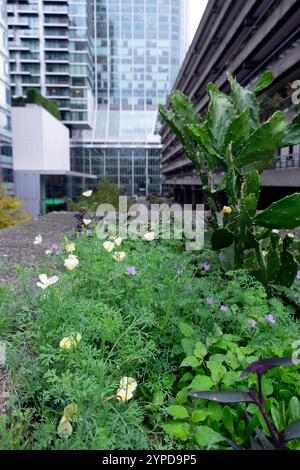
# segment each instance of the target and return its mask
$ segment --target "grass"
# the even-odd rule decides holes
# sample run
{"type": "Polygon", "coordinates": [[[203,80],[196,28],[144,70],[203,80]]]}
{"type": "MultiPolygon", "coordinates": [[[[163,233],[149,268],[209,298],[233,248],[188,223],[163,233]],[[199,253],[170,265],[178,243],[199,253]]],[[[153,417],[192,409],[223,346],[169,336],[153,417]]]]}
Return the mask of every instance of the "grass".
{"type": "Polygon", "coordinates": [[[23,273],[21,291],[17,294],[11,286],[1,287],[0,326],[0,338],[7,344],[7,361],[5,372],[14,390],[9,403],[9,414],[0,416],[0,448],[5,449],[192,449],[194,444],[175,439],[165,432],[163,425],[168,418],[167,405],[173,402],[183,372],[180,365],[184,356],[180,325],[184,323],[192,326],[198,339],[205,341],[217,324],[225,333],[241,335],[242,345],[253,344],[258,356],[264,356],[268,347],[275,353],[291,352],[291,342],[299,337],[299,324],[294,315],[298,307],[285,303],[279,298],[268,299],[263,287],[242,271],[230,274],[225,278],[221,274],[216,256],[212,251],[185,252],[180,242],[167,242],[123,241],[121,249],[126,252],[126,257],[120,264],[114,261],[111,254],[105,251],[100,240],[94,236],[77,236],[76,251],[80,264],[72,273],[63,268],[64,253],[51,260],[43,260],[34,271],[23,273]],[[61,438],[56,431],[67,404],[77,404],[78,420],[73,425],[73,434],[68,438],[61,438]],[[125,401],[109,398],[117,393],[121,377],[134,377],[138,385],[132,400],[125,401]],[[45,290],[30,288],[42,272],[59,276],[59,281],[45,290]],[[60,340],[79,331],[82,338],[75,348],[65,350],[59,347],[60,340]],[[275,315],[276,325],[269,325],[264,316],[271,312],[275,315]],[[127,266],[135,266],[137,274],[133,277],[126,272],[127,266]],[[249,318],[255,318],[258,327],[252,330],[248,326],[249,318]],[[221,312],[220,304],[229,305],[229,313],[221,312]],[[205,262],[211,265],[207,272],[201,267],[205,262]],[[214,305],[207,304],[207,296],[214,299],[214,305]]]}

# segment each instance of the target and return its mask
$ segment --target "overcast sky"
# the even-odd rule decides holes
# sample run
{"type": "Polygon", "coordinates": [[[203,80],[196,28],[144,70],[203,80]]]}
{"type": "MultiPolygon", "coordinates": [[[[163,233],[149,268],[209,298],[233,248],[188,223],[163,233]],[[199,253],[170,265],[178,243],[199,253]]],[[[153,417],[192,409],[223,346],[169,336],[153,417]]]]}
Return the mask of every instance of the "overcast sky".
{"type": "Polygon", "coordinates": [[[189,25],[190,23],[189,30],[189,42],[191,42],[193,38],[200,21],[205,9],[208,2],[208,0],[185,0],[190,2],[190,16],[189,25]]]}

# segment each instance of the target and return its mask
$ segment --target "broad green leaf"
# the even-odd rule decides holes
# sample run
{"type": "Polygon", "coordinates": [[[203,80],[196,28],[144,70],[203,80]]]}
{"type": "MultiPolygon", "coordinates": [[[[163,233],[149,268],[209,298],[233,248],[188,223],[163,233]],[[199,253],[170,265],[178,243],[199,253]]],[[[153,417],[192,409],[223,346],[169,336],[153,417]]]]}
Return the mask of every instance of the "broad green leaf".
{"type": "Polygon", "coordinates": [[[214,146],[217,151],[221,152],[223,146],[226,133],[231,123],[235,116],[235,109],[233,105],[228,96],[221,92],[219,90],[214,84],[210,83],[208,86],[208,89],[210,97],[210,102],[208,110],[207,119],[207,127],[210,133],[211,139],[214,146]]]}
{"type": "Polygon", "coordinates": [[[195,423],[201,422],[207,420],[205,419],[209,416],[209,412],[206,410],[194,410],[192,414],[192,422],[195,423]]]}
{"type": "Polygon", "coordinates": [[[232,371],[227,371],[224,377],[223,378],[223,383],[226,388],[230,388],[234,385],[238,383],[241,379],[240,378],[240,372],[232,371]]]}
{"type": "Polygon", "coordinates": [[[256,129],[259,125],[259,105],[256,97],[254,93],[242,87],[234,78],[229,72],[228,74],[228,79],[230,83],[231,87],[231,98],[234,105],[238,113],[242,113],[245,109],[249,109],[250,125],[251,129],[256,129]]]}
{"type": "Polygon", "coordinates": [[[194,436],[196,441],[200,448],[205,448],[210,447],[216,444],[225,440],[225,438],[220,434],[216,432],[211,428],[207,426],[199,426],[194,436]]]}
{"type": "Polygon", "coordinates": [[[300,115],[297,115],[287,129],[287,133],[284,136],[281,142],[280,147],[287,147],[291,145],[295,145],[300,143],[300,115]]]}
{"type": "Polygon", "coordinates": [[[195,368],[199,366],[199,361],[196,357],[192,356],[189,356],[185,358],[180,365],[180,367],[190,367],[195,368]]]}
{"type": "Polygon", "coordinates": [[[213,402],[209,402],[208,405],[208,410],[210,419],[217,422],[221,421],[222,417],[222,408],[219,403],[213,402]]]}
{"type": "Polygon", "coordinates": [[[153,395],[153,403],[156,405],[163,405],[165,398],[165,394],[161,391],[155,391],[153,395]]]}
{"type": "Polygon", "coordinates": [[[271,408],[271,414],[273,422],[274,423],[277,430],[277,431],[281,432],[283,428],[283,424],[284,425],[280,411],[278,410],[277,403],[276,405],[273,401],[272,403],[271,408]]]}
{"type": "Polygon", "coordinates": [[[193,339],[187,338],[183,338],[181,342],[182,346],[182,348],[187,357],[188,356],[194,355],[193,354],[194,349],[195,345],[195,341],[193,339]]]}
{"type": "Polygon", "coordinates": [[[256,215],[254,220],[255,224],[263,227],[270,228],[274,228],[281,229],[279,228],[293,229],[300,226],[300,193],[296,193],[286,197],[278,201],[273,203],[267,208],[261,212],[256,215]]]}
{"type": "Polygon", "coordinates": [[[250,172],[247,176],[245,181],[242,186],[242,196],[245,197],[251,195],[249,194],[254,194],[256,199],[257,200],[258,200],[260,193],[260,177],[259,172],[255,170],[250,172]]]}
{"type": "Polygon", "coordinates": [[[205,375],[196,375],[191,384],[189,388],[192,389],[196,391],[205,391],[211,389],[214,384],[213,383],[210,377],[209,377],[205,375]]]}
{"type": "Polygon", "coordinates": [[[234,267],[234,248],[233,244],[228,247],[221,250],[219,257],[222,268],[225,272],[231,271],[234,267]]]}
{"type": "Polygon", "coordinates": [[[254,93],[258,93],[260,92],[271,85],[274,79],[273,73],[270,71],[266,71],[260,76],[254,87],[253,91],[254,93]]]}
{"type": "Polygon", "coordinates": [[[224,141],[223,152],[225,152],[229,144],[232,143],[232,151],[234,155],[237,153],[241,146],[242,146],[248,142],[250,135],[250,124],[249,113],[250,115],[249,109],[245,109],[242,113],[234,118],[231,123],[226,133],[224,141]]]}
{"type": "Polygon", "coordinates": [[[200,125],[189,125],[187,126],[187,130],[189,134],[198,144],[203,152],[218,157],[218,154],[214,148],[212,144],[211,139],[205,127],[199,124],[200,125]]]}
{"type": "Polygon", "coordinates": [[[298,398],[294,396],[290,400],[288,409],[289,411],[289,413],[293,421],[299,420],[300,418],[300,403],[298,398]]]}
{"type": "Polygon", "coordinates": [[[195,334],[193,328],[189,325],[187,323],[181,322],[179,325],[180,330],[183,335],[184,336],[188,338],[193,338],[195,334]]]}
{"type": "Polygon", "coordinates": [[[178,422],[174,421],[166,424],[162,426],[165,431],[172,437],[178,439],[182,441],[186,441],[189,439],[190,435],[190,427],[188,423],[178,422]]]}
{"type": "Polygon", "coordinates": [[[230,434],[233,435],[235,434],[234,426],[233,424],[234,418],[232,414],[231,409],[227,406],[226,405],[223,409],[222,415],[222,419],[225,427],[230,434]]]}
{"type": "Polygon", "coordinates": [[[224,376],[226,372],[226,368],[221,364],[215,361],[210,360],[206,362],[206,364],[211,373],[211,378],[215,385],[217,385],[221,380],[224,376]]]}
{"type": "Polygon", "coordinates": [[[234,240],[234,236],[230,231],[225,228],[219,228],[212,233],[211,242],[212,249],[215,251],[218,251],[224,248],[228,247],[232,244],[234,240]]]}
{"type": "Polygon", "coordinates": [[[197,358],[202,359],[206,356],[207,352],[207,348],[206,347],[202,342],[198,341],[197,341],[195,345],[194,352],[194,354],[197,358]]]}
{"type": "Polygon", "coordinates": [[[261,172],[269,166],[274,157],[275,153],[278,148],[287,128],[287,123],[283,112],[277,111],[270,119],[264,123],[251,135],[249,140],[235,161],[236,167],[244,174],[250,173],[253,169],[261,172]]]}
{"type": "Polygon", "coordinates": [[[184,95],[180,90],[175,90],[171,95],[170,100],[174,110],[182,119],[186,121],[187,124],[199,124],[201,119],[199,114],[196,109],[186,95],[184,95]]]}
{"type": "Polygon", "coordinates": [[[182,405],[187,402],[188,396],[186,389],[181,389],[176,395],[176,400],[179,405],[182,405]]]}
{"type": "Polygon", "coordinates": [[[176,405],[170,405],[166,410],[168,414],[178,419],[184,419],[189,418],[189,415],[185,407],[184,406],[176,405]]]}
{"type": "Polygon", "coordinates": [[[296,277],[298,269],[298,264],[294,257],[294,253],[285,250],[281,253],[280,258],[281,261],[280,268],[278,275],[278,280],[281,285],[286,287],[290,287],[293,283],[296,277]]]}

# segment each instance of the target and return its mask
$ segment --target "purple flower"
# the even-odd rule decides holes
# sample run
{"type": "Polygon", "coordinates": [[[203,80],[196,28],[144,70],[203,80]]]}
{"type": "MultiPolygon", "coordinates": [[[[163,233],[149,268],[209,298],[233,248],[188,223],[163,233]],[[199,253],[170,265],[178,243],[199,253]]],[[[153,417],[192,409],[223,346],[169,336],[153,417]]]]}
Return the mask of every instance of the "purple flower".
{"type": "Polygon", "coordinates": [[[51,245],[51,249],[54,250],[58,250],[59,248],[57,244],[55,243],[51,245]]]}
{"type": "Polygon", "coordinates": [[[297,279],[300,280],[300,271],[298,271],[297,274],[297,279]]]}
{"type": "Polygon", "coordinates": [[[214,303],[214,299],[212,297],[208,297],[206,298],[206,302],[208,305],[212,305],[214,303]]]}
{"type": "Polygon", "coordinates": [[[136,273],[136,268],[134,266],[130,266],[128,267],[127,268],[127,273],[133,276],[134,276],[138,273],[136,273]]]}
{"type": "Polygon", "coordinates": [[[221,311],[225,313],[229,311],[231,309],[227,306],[222,304],[220,308],[221,311]]]}
{"type": "Polygon", "coordinates": [[[254,319],[250,319],[248,325],[249,323],[249,327],[251,328],[255,328],[257,323],[256,322],[254,319]]]}
{"type": "Polygon", "coordinates": [[[268,323],[273,324],[277,323],[276,322],[276,321],[273,316],[272,314],[269,314],[265,316],[266,319],[268,323]]]}
{"type": "Polygon", "coordinates": [[[176,273],[178,276],[182,274],[183,274],[184,270],[183,268],[179,268],[176,273]]]}
{"type": "Polygon", "coordinates": [[[86,229],[86,235],[88,235],[88,236],[92,234],[92,230],[90,229],[86,229]]]}
{"type": "Polygon", "coordinates": [[[206,263],[203,264],[202,267],[205,271],[209,271],[211,267],[211,265],[210,264],[206,262],[206,263]]]}

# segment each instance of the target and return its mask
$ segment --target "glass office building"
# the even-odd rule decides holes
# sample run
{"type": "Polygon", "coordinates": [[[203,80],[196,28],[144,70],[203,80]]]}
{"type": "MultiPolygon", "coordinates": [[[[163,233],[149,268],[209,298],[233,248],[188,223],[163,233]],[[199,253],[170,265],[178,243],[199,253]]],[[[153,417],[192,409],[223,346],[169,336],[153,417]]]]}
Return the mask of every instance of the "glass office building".
{"type": "Polygon", "coordinates": [[[0,185],[3,185],[9,193],[12,193],[14,188],[13,181],[12,156],[11,129],[10,100],[9,72],[8,51],[8,38],[7,27],[6,4],[6,0],[2,0],[0,6],[0,185]]]}
{"type": "Polygon", "coordinates": [[[73,170],[92,173],[122,187],[127,194],[145,195],[160,192],[160,173],[161,149],[157,115],[157,107],[159,103],[164,103],[177,75],[182,60],[186,51],[186,32],[187,2],[183,0],[93,0],[95,11],[94,26],[95,109],[93,127],[91,131],[78,132],[74,131],[72,135],[71,164],[73,170]]]}

